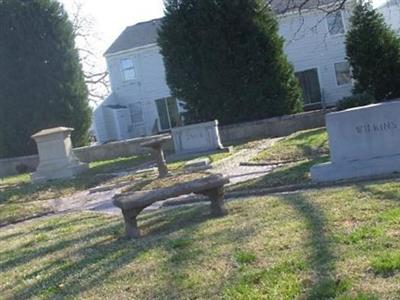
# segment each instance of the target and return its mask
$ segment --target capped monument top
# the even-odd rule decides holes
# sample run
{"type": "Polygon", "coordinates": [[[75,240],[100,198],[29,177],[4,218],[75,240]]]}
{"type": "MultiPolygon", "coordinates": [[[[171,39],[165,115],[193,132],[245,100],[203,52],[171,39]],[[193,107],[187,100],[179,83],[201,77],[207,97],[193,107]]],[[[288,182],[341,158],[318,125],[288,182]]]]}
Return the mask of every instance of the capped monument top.
{"type": "Polygon", "coordinates": [[[66,132],[70,132],[74,130],[73,128],[63,127],[57,127],[55,128],[45,129],[40,131],[32,136],[32,138],[34,138],[46,136],[53,134],[66,132]]]}

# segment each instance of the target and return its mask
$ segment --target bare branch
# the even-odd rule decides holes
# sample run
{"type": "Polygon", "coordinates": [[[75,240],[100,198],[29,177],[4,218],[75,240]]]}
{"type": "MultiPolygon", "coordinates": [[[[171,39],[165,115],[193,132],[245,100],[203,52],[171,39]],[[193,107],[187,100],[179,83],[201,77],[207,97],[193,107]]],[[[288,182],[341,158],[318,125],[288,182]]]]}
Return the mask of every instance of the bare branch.
{"type": "Polygon", "coordinates": [[[84,13],[84,7],[81,1],[84,0],[73,0],[72,6],[72,10],[70,13],[70,18],[73,25],[76,41],[84,74],[84,78],[88,89],[89,101],[94,104],[105,99],[110,94],[108,72],[98,63],[102,58],[101,54],[96,52],[96,47],[94,46],[99,39],[94,29],[95,25],[95,21],[89,16],[84,13]]]}
{"type": "Polygon", "coordinates": [[[317,9],[322,11],[326,13],[331,13],[343,9],[347,3],[352,0],[266,0],[262,10],[271,9],[275,13],[279,14],[296,13],[300,13],[304,11],[317,9]]]}

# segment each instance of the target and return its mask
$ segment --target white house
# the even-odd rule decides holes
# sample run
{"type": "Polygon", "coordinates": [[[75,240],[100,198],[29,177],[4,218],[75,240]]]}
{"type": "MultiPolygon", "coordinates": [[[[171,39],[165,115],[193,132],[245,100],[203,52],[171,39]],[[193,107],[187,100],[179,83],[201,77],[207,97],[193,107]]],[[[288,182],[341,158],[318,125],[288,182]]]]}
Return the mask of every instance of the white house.
{"type": "Polygon", "coordinates": [[[385,20],[392,28],[393,29],[399,33],[400,33],[400,0],[389,0],[389,1],[380,7],[378,9],[379,12],[383,14],[385,20]]]}
{"type": "MultiPolygon", "coordinates": [[[[112,94],[94,111],[94,120],[97,139],[101,143],[149,135],[159,132],[166,131],[181,124],[180,114],[183,110],[181,103],[171,96],[170,91],[166,83],[164,64],[157,42],[157,31],[162,19],[157,19],[127,27],[106,52],[105,55],[110,75],[112,94]]],[[[293,65],[302,87],[304,96],[304,107],[309,108],[327,106],[333,106],[340,99],[351,94],[352,84],[349,66],[345,58],[344,38],[348,23],[350,9],[348,7],[328,15],[320,9],[321,2],[328,6],[333,4],[335,0],[319,0],[309,1],[299,14],[295,1],[290,2],[292,6],[283,6],[281,0],[274,0],[271,5],[278,17],[280,28],[280,33],[285,39],[285,50],[289,59],[293,65]]]]}

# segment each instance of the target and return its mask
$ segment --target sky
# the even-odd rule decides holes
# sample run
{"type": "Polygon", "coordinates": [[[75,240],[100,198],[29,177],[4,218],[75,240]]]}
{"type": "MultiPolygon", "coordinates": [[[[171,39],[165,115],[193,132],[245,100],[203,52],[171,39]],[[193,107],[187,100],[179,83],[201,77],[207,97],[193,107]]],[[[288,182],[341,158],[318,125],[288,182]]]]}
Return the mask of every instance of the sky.
{"type": "Polygon", "coordinates": [[[163,0],[77,0],[60,0],[70,15],[75,12],[76,3],[80,3],[82,6],[82,11],[83,15],[93,19],[93,29],[98,36],[96,46],[97,50],[103,53],[126,27],[140,22],[162,17],[164,15],[163,10],[164,9],[163,0]]]}

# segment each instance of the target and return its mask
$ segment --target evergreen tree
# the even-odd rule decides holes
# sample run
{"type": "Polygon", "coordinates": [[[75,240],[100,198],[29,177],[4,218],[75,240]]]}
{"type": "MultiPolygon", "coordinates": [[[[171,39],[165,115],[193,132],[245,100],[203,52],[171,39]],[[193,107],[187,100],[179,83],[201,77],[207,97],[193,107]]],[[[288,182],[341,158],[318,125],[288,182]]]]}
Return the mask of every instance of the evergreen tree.
{"type": "Polygon", "coordinates": [[[355,80],[355,93],[366,92],[374,96],[377,102],[396,98],[400,98],[400,39],[390,27],[386,24],[382,15],[372,8],[372,3],[360,1],[356,4],[351,21],[351,28],[346,37],[346,49],[348,59],[353,71],[353,77],[355,80]]]}
{"type": "Polygon", "coordinates": [[[42,129],[59,126],[66,126],[75,128],[72,139],[75,146],[85,145],[88,140],[88,133],[91,112],[87,99],[87,89],[85,85],[77,50],[75,48],[73,27],[64,9],[56,0],[0,0],[0,151],[0,157],[5,157],[31,154],[36,152],[36,145],[31,138],[32,134],[42,129]]]}
{"type": "Polygon", "coordinates": [[[261,3],[256,0],[166,0],[166,14],[159,32],[159,43],[165,64],[168,84],[174,96],[186,102],[191,117],[196,121],[203,121],[218,119],[224,124],[258,119],[299,112],[302,107],[302,96],[298,81],[293,72],[293,68],[283,51],[284,40],[278,35],[278,24],[272,12],[261,8],[261,3]]]}

